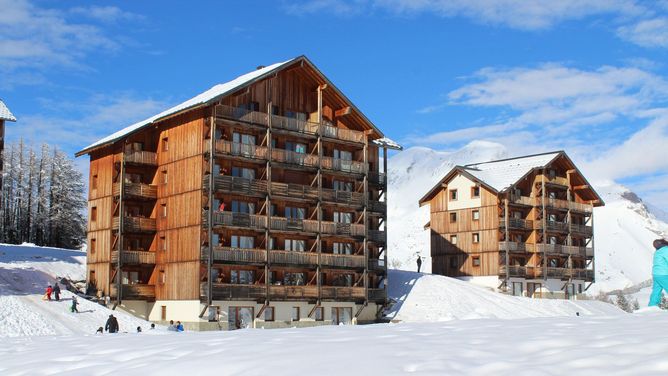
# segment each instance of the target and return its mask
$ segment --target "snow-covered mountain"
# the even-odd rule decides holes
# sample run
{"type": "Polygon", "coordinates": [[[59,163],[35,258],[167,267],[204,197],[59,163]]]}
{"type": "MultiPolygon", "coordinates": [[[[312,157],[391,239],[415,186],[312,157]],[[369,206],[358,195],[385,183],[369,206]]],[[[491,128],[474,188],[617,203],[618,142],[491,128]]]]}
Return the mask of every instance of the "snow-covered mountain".
{"type": "MultiPolygon", "coordinates": [[[[389,160],[388,167],[389,178],[388,235],[390,267],[398,269],[415,270],[415,260],[418,253],[424,258],[423,271],[431,271],[429,232],[423,229],[429,218],[428,207],[418,208],[418,200],[455,165],[487,161],[507,157],[508,153],[504,146],[496,143],[475,141],[456,151],[442,152],[423,147],[413,147],[395,155],[389,160]]],[[[652,240],[659,236],[668,234],[666,213],[647,205],[635,194],[623,186],[613,183],[595,184],[595,188],[607,205],[594,211],[597,282],[588,292],[607,291],[628,287],[651,278],[652,240]]]]}

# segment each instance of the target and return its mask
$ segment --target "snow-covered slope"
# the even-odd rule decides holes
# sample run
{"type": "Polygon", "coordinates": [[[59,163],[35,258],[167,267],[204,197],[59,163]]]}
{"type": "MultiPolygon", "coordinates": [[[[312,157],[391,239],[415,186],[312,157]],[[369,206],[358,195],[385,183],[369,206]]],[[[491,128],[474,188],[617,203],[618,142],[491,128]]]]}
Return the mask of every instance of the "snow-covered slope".
{"type": "Polygon", "coordinates": [[[574,316],[578,313],[584,316],[594,315],[603,316],[625,315],[626,313],[620,310],[616,306],[598,301],[581,301],[537,299],[510,296],[493,292],[487,289],[457,279],[436,275],[396,270],[390,270],[388,296],[397,302],[386,316],[392,320],[404,322],[427,322],[446,321],[458,319],[473,319],[486,318],[515,319],[535,317],[574,316]]]}
{"type": "Polygon", "coordinates": [[[112,311],[98,304],[79,298],[78,314],[70,312],[72,293],[63,290],[60,302],[42,300],[42,296],[47,285],[55,283],[56,278],[66,277],[75,280],[83,280],[85,271],[85,255],[83,251],[22,245],[21,246],[0,244],[0,337],[84,334],[94,334],[97,328],[104,325],[109,314],[114,314],[118,319],[121,331],[134,331],[139,326],[146,330],[151,324],[120,311],[112,311]]]}
{"type": "MultiPolygon", "coordinates": [[[[393,156],[388,163],[389,175],[388,237],[390,266],[397,269],[415,270],[415,260],[418,253],[423,257],[423,271],[431,271],[429,233],[422,228],[429,220],[428,207],[418,208],[418,200],[455,165],[487,161],[508,156],[505,147],[497,143],[475,141],[455,152],[440,152],[422,147],[413,147],[393,156]]],[[[644,204],[635,194],[623,186],[615,184],[595,184],[596,189],[606,202],[606,206],[595,210],[595,234],[597,282],[588,292],[595,293],[600,290],[608,291],[628,287],[651,278],[651,241],[661,234],[668,235],[668,224],[659,218],[665,219],[665,214],[644,204]]]]}

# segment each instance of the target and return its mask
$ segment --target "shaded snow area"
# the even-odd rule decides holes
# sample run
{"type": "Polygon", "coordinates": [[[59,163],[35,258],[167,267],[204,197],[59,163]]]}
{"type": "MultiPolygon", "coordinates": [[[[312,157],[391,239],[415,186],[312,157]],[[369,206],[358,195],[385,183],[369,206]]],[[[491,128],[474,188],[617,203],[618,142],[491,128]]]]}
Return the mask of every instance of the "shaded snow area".
{"type": "Polygon", "coordinates": [[[87,334],[94,334],[97,328],[104,325],[109,315],[114,314],[118,319],[121,331],[135,331],[138,325],[146,329],[150,326],[148,322],[122,312],[110,310],[102,306],[79,297],[78,313],[72,313],[70,309],[72,297],[71,293],[62,288],[61,301],[45,301],[41,299],[48,284],[54,285],[57,277],[65,277],[76,280],[83,280],[85,272],[85,252],[73,250],[22,245],[21,246],[0,244],[0,337],[87,334]]]}
{"type": "Polygon", "coordinates": [[[668,324],[668,315],[662,312],[604,317],[579,317],[537,318],[514,320],[487,319],[483,320],[458,320],[440,323],[411,323],[267,330],[251,329],[226,332],[184,333],[156,336],[137,334],[77,337],[54,337],[37,340],[7,339],[0,342],[0,375],[40,375],[57,374],[80,375],[189,375],[200,374],[241,375],[291,375],[316,373],[326,375],[401,375],[409,373],[428,375],[664,375],[668,370],[668,341],[656,332],[668,324]]]}
{"type": "Polygon", "coordinates": [[[613,316],[628,315],[613,305],[598,301],[575,301],[565,300],[535,299],[505,295],[456,279],[442,276],[395,270],[389,270],[389,297],[397,302],[386,315],[390,320],[404,322],[430,322],[487,318],[504,319],[514,319],[563,316],[574,316],[578,313],[583,316],[613,316]]]}

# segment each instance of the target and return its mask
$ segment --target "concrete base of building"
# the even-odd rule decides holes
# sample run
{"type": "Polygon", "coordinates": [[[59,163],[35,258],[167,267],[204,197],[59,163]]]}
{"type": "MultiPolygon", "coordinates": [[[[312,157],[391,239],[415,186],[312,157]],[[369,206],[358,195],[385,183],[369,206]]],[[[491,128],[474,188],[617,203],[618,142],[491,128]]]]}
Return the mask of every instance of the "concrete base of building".
{"type": "MultiPolygon", "coordinates": [[[[512,278],[509,279],[508,293],[513,295],[533,298],[556,299],[567,299],[565,298],[577,299],[588,285],[584,280],[573,280],[567,283],[572,284],[572,290],[573,294],[567,295],[566,290],[567,289],[566,282],[560,279],[536,279],[512,278]],[[540,288],[534,288],[532,294],[528,284],[533,284],[534,287],[540,284],[540,288]]],[[[502,292],[499,288],[504,280],[496,276],[481,276],[479,277],[458,277],[458,279],[466,281],[479,286],[484,287],[497,292],[502,292]]]]}

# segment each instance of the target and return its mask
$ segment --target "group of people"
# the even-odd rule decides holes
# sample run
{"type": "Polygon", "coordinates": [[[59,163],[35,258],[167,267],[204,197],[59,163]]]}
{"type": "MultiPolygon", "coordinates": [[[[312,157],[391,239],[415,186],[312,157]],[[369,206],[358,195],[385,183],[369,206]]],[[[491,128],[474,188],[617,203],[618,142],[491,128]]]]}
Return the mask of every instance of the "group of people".
{"type": "Polygon", "coordinates": [[[173,320],[170,320],[170,325],[168,326],[168,330],[170,331],[183,332],[184,330],[184,328],[181,322],[179,321],[175,324],[173,320]]]}
{"type": "MultiPolygon", "coordinates": [[[[43,300],[51,301],[52,299],[51,295],[53,294],[56,302],[60,300],[61,289],[57,281],[54,286],[48,285],[43,296],[43,300]]],[[[71,304],[70,309],[72,313],[77,313],[79,312],[77,308],[78,304],[77,297],[73,295],[71,300],[71,304]]]]}
{"type": "MultiPolygon", "coordinates": [[[[104,328],[100,326],[95,333],[103,334],[105,331],[109,333],[117,333],[121,330],[117,318],[113,314],[110,314],[104,328]]],[[[137,333],[141,333],[142,331],[141,325],[136,328],[137,333]]],[[[150,327],[150,331],[155,329],[155,325],[153,322],[150,327]]]]}

